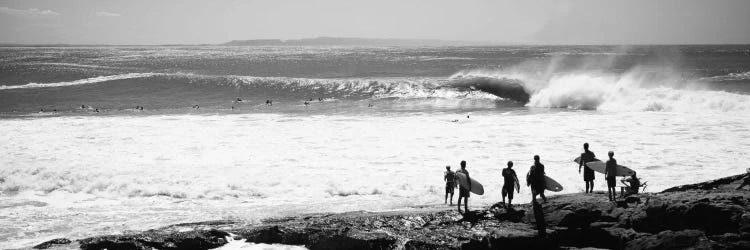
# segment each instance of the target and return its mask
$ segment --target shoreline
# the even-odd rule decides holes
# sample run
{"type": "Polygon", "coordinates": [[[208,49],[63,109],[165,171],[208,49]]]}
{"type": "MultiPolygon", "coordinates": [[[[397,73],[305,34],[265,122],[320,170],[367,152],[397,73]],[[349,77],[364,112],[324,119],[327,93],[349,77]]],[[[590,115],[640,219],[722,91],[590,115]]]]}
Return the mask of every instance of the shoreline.
{"type": "Polygon", "coordinates": [[[97,236],[78,240],[57,239],[38,244],[34,249],[63,248],[97,249],[211,249],[227,244],[230,238],[255,243],[295,245],[303,245],[310,249],[472,249],[529,248],[558,249],[562,248],[657,249],[690,248],[750,249],[750,193],[747,189],[735,190],[747,173],[704,182],[674,187],[658,193],[642,193],[613,203],[607,202],[606,193],[598,192],[591,194],[576,193],[550,196],[547,202],[542,204],[545,216],[547,237],[538,237],[531,204],[516,204],[513,210],[481,207],[463,215],[459,214],[454,207],[416,206],[406,210],[379,212],[358,211],[354,212],[309,214],[265,219],[255,225],[239,221],[225,220],[178,224],[136,233],[97,236]]]}

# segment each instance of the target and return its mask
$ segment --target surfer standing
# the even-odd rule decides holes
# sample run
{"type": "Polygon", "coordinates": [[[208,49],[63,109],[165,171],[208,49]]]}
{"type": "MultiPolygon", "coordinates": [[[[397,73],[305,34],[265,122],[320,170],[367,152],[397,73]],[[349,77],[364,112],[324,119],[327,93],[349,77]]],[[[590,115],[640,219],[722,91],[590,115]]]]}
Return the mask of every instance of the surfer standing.
{"type": "Polygon", "coordinates": [[[544,194],[545,186],[545,176],[544,165],[540,163],[540,158],[537,154],[534,157],[534,165],[532,165],[527,175],[527,186],[530,186],[532,191],[532,201],[536,201],[536,196],[540,195],[544,202],[546,202],[546,198],[544,194]]]}
{"type": "Polygon", "coordinates": [[[617,168],[616,170],[617,164],[616,159],[613,158],[613,150],[608,152],[609,159],[606,163],[605,171],[605,175],[608,189],[608,197],[610,201],[614,201],[616,193],[616,176],[617,168]]]}
{"type": "Polygon", "coordinates": [[[454,194],[455,184],[455,178],[456,178],[455,174],[452,170],[451,172],[450,166],[446,166],[446,170],[444,174],[444,181],[446,182],[445,191],[445,197],[444,204],[448,203],[448,197],[450,193],[450,205],[452,205],[452,199],[454,194]]]}
{"type": "Polygon", "coordinates": [[[464,202],[465,212],[469,212],[468,207],[468,199],[470,195],[471,185],[471,180],[469,176],[469,172],[466,169],[466,164],[465,160],[460,162],[461,169],[456,172],[459,173],[463,173],[466,177],[468,183],[468,187],[459,186],[459,195],[457,203],[459,213],[461,213],[460,207],[461,205],[461,200],[462,196],[464,198],[464,202]]]}
{"type": "Polygon", "coordinates": [[[579,168],[578,172],[580,173],[583,166],[584,168],[584,172],[583,177],[586,187],[586,193],[592,193],[594,185],[593,182],[595,178],[594,170],[585,165],[585,163],[592,162],[596,160],[593,152],[589,150],[589,143],[583,143],[584,153],[581,154],[579,164],[579,168]]]}
{"type": "Polygon", "coordinates": [[[513,161],[508,161],[507,168],[502,169],[502,175],[504,179],[504,184],[501,191],[503,202],[504,205],[506,196],[508,197],[508,202],[506,207],[511,209],[511,205],[514,194],[513,193],[515,186],[516,191],[520,193],[520,186],[515,171],[512,169],[513,165],[513,161]]]}

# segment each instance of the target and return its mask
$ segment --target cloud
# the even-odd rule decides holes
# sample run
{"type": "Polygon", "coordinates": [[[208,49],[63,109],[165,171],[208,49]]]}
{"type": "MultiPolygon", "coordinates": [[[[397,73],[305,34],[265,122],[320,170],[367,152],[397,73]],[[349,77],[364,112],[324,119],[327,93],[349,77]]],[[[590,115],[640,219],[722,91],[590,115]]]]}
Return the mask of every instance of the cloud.
{"type": "Polygon", "coordinates": [[[99,11],[101,12],[97,12],[94,14],[98,17],[118,17],[122,16],[122,15],[118,13],[109,12],[99,11]]]}
{"type": "Polygon", "coordinates": [[[25,10],[20,9],[16,9],[5,7],[0,7],[0,14],[5,14],[14,16],[27,17],[53,16],[57,16],[61,15],[60,13],[50,10],[42,10],[34,8],[29,9],[25,10]]]}

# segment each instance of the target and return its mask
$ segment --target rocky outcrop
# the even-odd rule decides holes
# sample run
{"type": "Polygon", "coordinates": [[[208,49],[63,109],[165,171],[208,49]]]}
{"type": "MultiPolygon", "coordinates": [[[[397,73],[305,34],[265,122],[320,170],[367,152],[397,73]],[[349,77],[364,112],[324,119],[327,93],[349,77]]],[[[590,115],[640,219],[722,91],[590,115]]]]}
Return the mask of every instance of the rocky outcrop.
{"type": "Polygon", "coordinates": [[[310,249],[544,249],[577,248],[634,249],[750,249],[750,192],[735,190],[743,176],[733,176],[710,182],[682,186],[659,193],[639,194],[610,203],[604,193],[562,195],[550,197],[543,207],[546,231],[537,231],[535,217],[529,204],[519,205],[514,209],[505,209],[501,204],[462,215],[452,209],[444,208],[416,208],[407,212],[353,212],[338,214],[315,214],[265,220],[261,223],[250,225],[232,221],[219,221],[176,225],[137,234],[93,237],[76,241],[82,249],[208,249],[224,245],[230,235],[236,240],[245,240],[249,242],[303,245],[310,249]],[[541,238],[539,232],[547,235],[541,238]]]}
{"type": "Polygon", "coordinates": [[[133,235],[121,236],[123,235],[113,235],[89,238],[78,241],[81,249],[153,249],[209,249],[219,247],[226,243],[226,237],[230,235],[223,231],[213,229],[209,230],[199,230],[184,232],[177,232],[157,230],[153,230],[133,235]]]}

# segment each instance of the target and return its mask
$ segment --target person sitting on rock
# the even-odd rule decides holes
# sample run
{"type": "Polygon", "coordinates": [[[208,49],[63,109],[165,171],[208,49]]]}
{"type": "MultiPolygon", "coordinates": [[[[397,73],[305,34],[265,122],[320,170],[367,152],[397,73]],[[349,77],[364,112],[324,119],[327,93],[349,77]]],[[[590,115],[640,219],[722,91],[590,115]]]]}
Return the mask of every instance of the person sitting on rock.
{"type": "Polygon", "coordinates": [[[625,195],[637,194],[638,193],[641,186],[641,184],[640,179],[637,178],[636,173],[637,172],[633,172],[632,176],[631,176],[620,181],[627,187],[624,188],[628,191],[625,195]]]}
{"type": "Polygon", "coordinates": [[[459,186],[459,195],[457,204],[459,213],[461,213],[460,206],[461,208],[461,200],[462,196],[464,198],[464,202],[465,212],[467,213],[469,212],[468,207],[468,198],[470,197],[471,183],[469,175],[469,173],[466,169],[466,161],[460,161],[461,169],[455,172],[458,173],[463,173],[466,177],[468,183],[468,187],[459,186]]]}
{"type": "Polygon", "coordinates": [[[534,157],[534,163],[527,174],[527,186],[531,186],[532,196],[532,201],[536,201],[536,196],[539,194],[545,203],[547,199],[544,194],[545,186],[545,176],[544,165],[540,163],[540,158],[537,154],[534,157]]]}
{"type": "Polygon", "coordinates": [[[507,167],[502,170],[502,175],[504,179],[504,184],[502,188],[501,195],[502,193],[503,204],[505,204],[505,199],[507,195],[508,201],[506,208],[511,208],[512,207],[511,203],[514,195],[513,192],[515,187],[516,191],[520,193],[519,181],[515,172],[512,168],[513,166],[513,162],[508,160],[507,167]]]}
{"type": "Polygon", "coordinates": [[[608,197],[610,201],[615,201],[616,197],[616,185],[617,161],[613,157],[614,154],[612,150],[608,152],[609,159],[606,163],[605,168],[605,176],[607,184],[608,190],[608,197]]]}
{"type": "Polygon", "coordinates": [[[444,203],[445,205],[448,201],[448,197],[450,193],[450,205],[452,205],[452,199],[453,197],[456,184],[455,178],[455,174],[452,170],[451,172],[450,166],[446,166],[446,170],[444,174],[444,181],[446,182],[445,187],[445,198],[444,203]]]}

